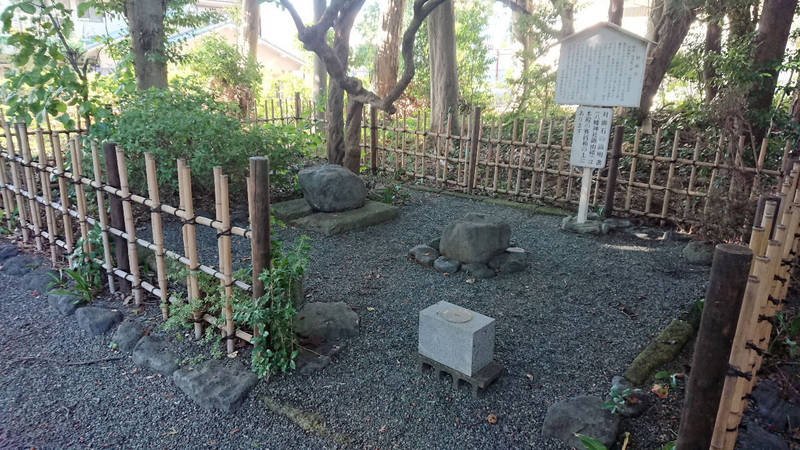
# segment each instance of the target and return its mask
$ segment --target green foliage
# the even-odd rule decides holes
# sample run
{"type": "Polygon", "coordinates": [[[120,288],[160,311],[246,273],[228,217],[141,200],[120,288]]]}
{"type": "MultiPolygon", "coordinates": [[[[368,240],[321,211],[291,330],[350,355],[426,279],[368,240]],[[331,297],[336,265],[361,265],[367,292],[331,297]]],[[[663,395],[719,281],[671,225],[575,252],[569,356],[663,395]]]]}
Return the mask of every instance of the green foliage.
{"type": "Polygon", "coordinates": [[[666,371],[662,371],[657,372],[654,376],[654,380],[668,380],[672,389],[677,388],[678,383],[678,379],[684,375],[680,373],[673,373],[666,371]]]}
{"type": "Polygon", "coordinates": [[[101,236],[101,227],[97,224],[89,230],[86,241],[83,237],[79,238],[70,257],[70,267],[60,270],[59,277],[53,276],[54,281],[49,292],[59,294],[72,294],[77,295],[79,299],[76,303],[92,303],[95,294],[102,287],[105,270],[96,260],[103,257],[101,236]],[[88,242],[90,249],[88,253],[84,248],[84,242],[88,242]]]}
{"type": "Polygon", "coordinates": [[[630,389],[625,389],[621,393],[616,385],[611,388],[609,395],[609,399],[601,406],[605,409],[609,409],[612,414],[615,414],[626,407],[627,399],[632,393],[630,389]]]}
{"type": "Polygon", "coordinates": [[[585,450],[607,450],[606,446],[596,439],[576,432],[575,436],[579,439],[581,443],[585,448],[585,450]]]}
{"type": "Polygon", "coordinates": [[[402,184],[393,184],[389,183],[391,184],[386,185],[382,193],[381,202],[388,204],[401,204],[405,202],[411,196],[407,193],[402,191],[402,184]]]}

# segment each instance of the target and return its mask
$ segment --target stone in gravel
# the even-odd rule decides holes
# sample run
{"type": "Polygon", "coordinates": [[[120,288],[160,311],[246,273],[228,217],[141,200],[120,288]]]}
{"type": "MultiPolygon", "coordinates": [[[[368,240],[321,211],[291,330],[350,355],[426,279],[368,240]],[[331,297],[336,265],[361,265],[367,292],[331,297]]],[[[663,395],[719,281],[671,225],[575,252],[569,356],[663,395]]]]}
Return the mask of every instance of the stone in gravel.
{"type": "Polygon", "coordinates": [[[588,219],[584,223],[580,224],[577,223],[577,218],[573,216],[567,216],[562,219],[561,228],[563,230],[580,234],[607,234],[611,228],[606,224],[599,220],[588,219]]]}
{"type": "Polygon", "coordinates": [[[361,229],[389,221],[397,217],[400,211],[398,207],[378,202],[368,201],[363,207],[347,211],[335,213],[317,212],[293,221],[290,223],[300,228],[319,232],[328,236],[354,230],[361,229]]]}
{"type": "Polygon", "coordinates": [[[462,219],[447,226],[442,235],[440,242],[440,248],[441,254],[465,263],[485,263],[495,255],[504,251],[509,245],[511,230],[508,224],[494,219],[485,214],[470,213],[462,219]]]}
{"type": "Polygon", "coordinates": [[[495,339],[495,319],[450,303],[445,301],[441,301],[420,311],[419,315],[418,350],[419,354],[471,377],[492,362],[494,353],[495,339]]]}
{"type": "Polygon", "coordinates": [[[346,346],[339,344],[326,343],[309,349],[302,343],[295,361],[296,369],[301,375],[309,375],[317,371],[321,370],[329,365],[333,356],[342,350],[346,346]]]}
{"type": "Polygon", "coordinates": [[[426,245],[420,244],[410,249],[408,254],[411,259],[417,263],[421,265],[426,267],[430,267],[440,255],[438,251],[433,248],[426,245]]]}
{"type": "Polygon", "coordinates": [[[21,276],[30,272],[40,267],[42,263],[41,259],[32,255],[23,254],[15,256],[8,259],[3,263],[3,273],[10,276],[21,276]]]}
{"type": "Polygon", "coordinates": [[[80,306],[80,300],[78,296],[71,294],[48,294],[48,304],[62,316],[68,316],[74,313],[80,306]]]}
{"type": "Polygon", "coordinates": [[[694,333],[694,326],[682,320],[675,319],[656,337],[647,346],[634,360],[626,370],[624,376],[635,385],[641,385],[648,381],[649,377],[660,367],[674,359],[694,333]]]}
{"type": "Polygon", "coordinates": [[[438,251],[440,251],[440,238],[433,238],[428,244],[428,246],[437,250],[438,251]]]}
{"type": "Polygon", "coordinates": [[[491,278],[496,276],[496,272],[488,267],[486,264],[478,263],[474,263],[470,264],[464,264],[460,267],[465,273],[478,279],[482,279],[491,278]]]}
{"type": "Polygon", "coordinates": [[[642,390],[633,388],[631,382],[623,377],[619,376],[612,377],[612,390],[616,390],[617,393],[621,394],[630,389],[630,395],[626,396],[626,405],[618,412],[621,416],[634,418],[642,415],[652,404],[652,399],[650,395],[642,390]]]}
{"type": "Polygon", "coordinates": [[[597,440],[608,448],[612,446],[616,440],[620,417],[603,408],[603,400],[599,398],[590,396],[580,396],[558,402],[548,408],[542,430],[544,436],[557,438],[576,448],[584,448],[574,433],[579,433],[597,440]]]}
{"type": "Polygon", "coordinates": [[[0,263],[10,258],[18,255],[18,249],[16,245],[12,244],[0,244],[0,263]]]}
{"type": "Polygon", "coordinates": [[[518,252],[506,252],[492,258],[488,264],[489,268],[497,270],[501,273],[515,273],[524,270],[528,265],[525,254],[518,252]]]}
{"type": "Polygon", "coordinates": [[[167,345],[166,342],[152,336],[145,336],[140,339],[133,349],[133,360],[136,365],[165,375],[172,375],[178,368],[176,361],[179,357],[173,352],[166,349],[167,345]]]}
{"type": "Polygon", "coordinates": [[[602,222],[607,225],[610,230],[626,229],[631,227],[632,225],[631,221],[626,219],[614,218],[608,218],[602,222]]]}
{"type": "Polygon", "coordinates": [[[93,335],[99,335],[103,334],[122,320],[122,314],[118,311],[114,311],[109,309],[98,307],[83,307],[78,309],[75,313],[78,325],[87,332],[93,335]]]}
{"type": "Polygon", "coordinates": [[[454,273],[458,271],[460,267],[460,262],[454,259],[444,256],[440,256],[434,261],[433,265],[436,270],[440,272],[447,273],[454,273]]]}
{"type": "Polygon", "coordinates": [[[767,424],[770,428],[780,432],[791,430],[800,426],[800,406],[790,403],[784,399],[780,390],[772,380],[764,380],[757,384],[752,393],[753,398],[756,403],[756,414],[763,419],[759,421],[767,424]]]}
{"type": "Polygon", "coordinates": [[[30,292],[38,296],[47,293],[48,287],[54,283],[54,276],[56,273],[46,268],[41,268],[25,274],[22,281],[26,291],[30,292]]]}
{"type": "Polygon", "coordinates": [[[302,337],[318,337],[328,341],[338,340],[342,338],[358,335],[359,318],[349,305],[343,302],[326,303],[322,302],[307,303],[295,316],[294,321],[295,332],[302,337]]]}
{"type": "Polygon", "coordinates": [[[711,265],[713,258],[714,246],[712,243],[705,241],[692,241],[687,244],[682,251],[682,256],[689,264],[706,265],[711,265]]]}
{"type": "Polygon", "coordinates": [[[737,438],[738,448],[745,449],[772,450],[789,450],[789,446],[781,436],[776,434],[772,433],[753,421],[749,421],[746,426],[740,427],[740,431],[737,438]]]}
{"type": "Polygon", "coordinates": [[[367,190],[362,180],[355,174],[342,166],[333,164],[326,164],[321,166],[303,169],[298,173],[298,182],[302,190],[304,198],[315,211],[330,212],[337,212],[350,210],[362,207],[366,200],[367,190]]]}
{"type": "Polygon", "coordinates": [[[258,378],[252,371],[244,367],[229,367],[216,360],[209,360],[195,368],[183,368],[173,373],[173,380],[178,387],[197,404],[208,410],[217,410],[227,413],[231,413],[239,407],[251,389],[256,385],[258,378]]]}
{"type": "Polygon", "coordinates": [[[693,239],[691,235],[673,230],[668,230],[663,233],[661,239],[666,241],[685,242],[691,241],[693,239]]]}
{"type": "Polygon", "coordinates": [[[274,215],[277,219],[288,222],[308,215],[314,212],[304,197],[299,199],[285,201],[273,204],[270,205],[270,213],[274,215]]]}
{"type": "Polygon", "coordinates": [[[116,344],[119,350],[125,352],[129,352],[133,350],[145,331],[143,326],[137,322],[131,321],[123,321],[112,336],[112,342],[116,344]]]}

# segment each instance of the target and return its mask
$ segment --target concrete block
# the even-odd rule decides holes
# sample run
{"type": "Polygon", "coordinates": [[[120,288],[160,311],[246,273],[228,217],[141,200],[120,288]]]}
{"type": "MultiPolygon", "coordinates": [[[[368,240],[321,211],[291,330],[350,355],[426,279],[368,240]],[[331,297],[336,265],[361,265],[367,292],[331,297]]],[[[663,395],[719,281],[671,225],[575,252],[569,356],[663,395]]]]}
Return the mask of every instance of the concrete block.
{"type": "Polygon", "coordinates": [[[491,318],[478,313],[444,301],[441,301],[419,312],[419,339],[418,350],[421,355],[469,376],[473,375],[492,362],[495,339],[495,320],[491,318]]]}

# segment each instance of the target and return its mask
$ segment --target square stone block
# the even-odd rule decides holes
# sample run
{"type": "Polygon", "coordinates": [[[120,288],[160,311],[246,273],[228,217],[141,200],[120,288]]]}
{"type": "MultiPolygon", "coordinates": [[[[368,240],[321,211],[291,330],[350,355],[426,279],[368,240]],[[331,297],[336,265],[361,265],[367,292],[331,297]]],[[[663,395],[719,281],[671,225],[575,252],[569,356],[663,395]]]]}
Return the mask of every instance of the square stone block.
{"type": "Polygon", "coordinates": [[[481,314],[444,301],[441,301],[419,312],[419,339],[418,350],[420,355],[424,356],[469,376],[473,375],[492,362],[495,339],[495,320],[491,318],[481,314]]]}

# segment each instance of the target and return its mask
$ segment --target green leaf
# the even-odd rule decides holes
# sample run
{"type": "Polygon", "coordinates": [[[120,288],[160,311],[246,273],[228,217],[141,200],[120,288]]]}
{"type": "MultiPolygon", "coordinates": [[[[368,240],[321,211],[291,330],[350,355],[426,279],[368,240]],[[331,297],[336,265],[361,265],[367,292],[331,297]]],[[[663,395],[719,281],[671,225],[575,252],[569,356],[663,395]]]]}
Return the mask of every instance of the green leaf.
{"type": "Polygon", "coordinates": [[[24,12],[28,14],[34,14],[36,11],[36,7],[31,3],[27,2],[23,2],[18,4],[18,7],[24,12]]]}
{"type": "Polygon", "coordinates": [[[582,443],[586,450],[608,450],[606,446],[605,446],[597,440],[579,433],[574,434],[582,443]]]}

